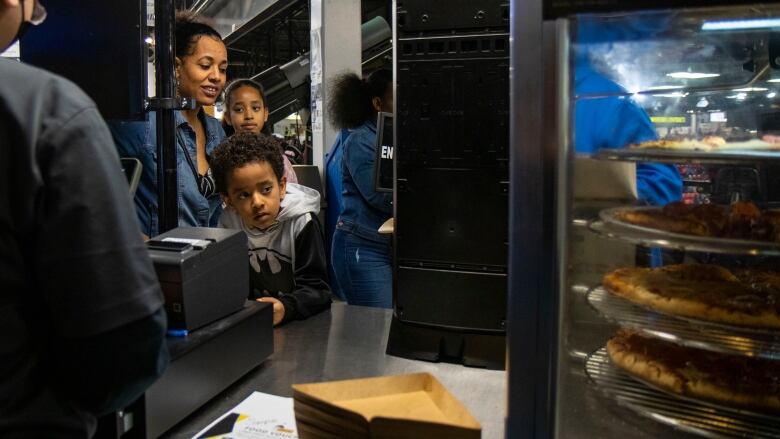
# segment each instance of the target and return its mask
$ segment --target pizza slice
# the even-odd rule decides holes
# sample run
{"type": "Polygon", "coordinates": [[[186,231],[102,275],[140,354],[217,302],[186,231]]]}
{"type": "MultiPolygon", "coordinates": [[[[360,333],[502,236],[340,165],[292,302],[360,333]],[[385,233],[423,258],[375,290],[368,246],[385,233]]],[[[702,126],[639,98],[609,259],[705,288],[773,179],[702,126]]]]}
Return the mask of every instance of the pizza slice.
{"type": "Polygon", "coordinates": [[[741,270],[735,274],[723,267],[703,264],[681,264],[654,268],[635,267],[618,269],[605,275],[601,283],[607,291],[637,304],[665,314],[696,319],[709,322],[745,327],[780,329],[780,277],[776,273],[752,270],[741,270]]]}
{"type": "Polygon", "coordinates": [[[633,331],[622,329],[607,343],[607,352],[614,365],[642,381],[654,386],[675,394],[704,400],[732,407],[749,409],[766,412],[780,413],[780,361],[753,358],[744,356],[728,355],[680,346],[673,343],[643,336],[633,331]]]}

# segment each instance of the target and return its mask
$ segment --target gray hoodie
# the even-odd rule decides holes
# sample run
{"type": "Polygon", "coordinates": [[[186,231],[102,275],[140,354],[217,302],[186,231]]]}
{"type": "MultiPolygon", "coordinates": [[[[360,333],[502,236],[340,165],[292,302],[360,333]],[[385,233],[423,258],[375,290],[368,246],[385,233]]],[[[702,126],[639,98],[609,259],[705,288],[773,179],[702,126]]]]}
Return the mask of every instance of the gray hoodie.
{"type": "Polygon", "coordinates": [[[248,251],[250,270],[251,299],[268,296],[278,298],[285,306],[285,321],[298,318],[303,318],[327,308],[330,303],[330,289],[328,285],[325,253],[321,229],[317,216],[320,206],[320,195],[316,190],[293,183],[288,183],[276,223],[264,231],[247,226],[236,212],[226,209],[220,219],[220,227],[243,230],[248,238],[248,251]]]}

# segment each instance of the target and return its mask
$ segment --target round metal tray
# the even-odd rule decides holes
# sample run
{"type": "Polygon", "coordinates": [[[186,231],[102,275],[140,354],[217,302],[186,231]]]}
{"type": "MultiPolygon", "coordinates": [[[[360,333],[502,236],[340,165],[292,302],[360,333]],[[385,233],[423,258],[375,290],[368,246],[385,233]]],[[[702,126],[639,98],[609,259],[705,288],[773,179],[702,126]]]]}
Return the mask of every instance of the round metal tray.
{"type": "Polygon", "coordinates": [[[677,164],[681,163],[704,164],[717,164],[752,163],[763,162],[769,160],[780,160],[780,151],[774,150],[726,149],[718,151],[649,149],[637,149],[628,147],[616,149],[602,149],[594,154],[593,158],[601,160],[642,162],[661,162],[677,164]]]}
{"type": "Polygon", "coordinates": [[[587,293],[587,301],[597,312],[612,322],[634,329],[648,336],[665,340],[685,346],[734,355],[741,355],[776,360],[780,360],[780,332],[764,329],[739,327],[668,315],[651,310],[609,293],[602,287],[596,287],[587,293]]]}
{"type": "Polygon", "coordinates": [[[680,250],[726,254],[780,256],[780,244],[768,242],[736,239],[706,237],[676,233],[630,224],[619,220],[616,215],[621,211],[631,211],[654,210],[659,208],[643,206],[641,207],[621,207],[602,210],[599,214],[600,220],[591,221],[588,226],[590,230],[607,237],[621,240],[649,247],[659,247],[680,250]]]}
{"type": "Polygon", "coordinates": [[[605,347],[588,356],[585,367],[586,374],[599,391],[612,398],[620,405],[629,409],[640,415],[684,431],[712,438],[780,438],[780,418],[774,416],[754,413],[747,411],[719,406],[688,398],[680,398],[648,386],[615,367],[610,361],[605,347]]]}

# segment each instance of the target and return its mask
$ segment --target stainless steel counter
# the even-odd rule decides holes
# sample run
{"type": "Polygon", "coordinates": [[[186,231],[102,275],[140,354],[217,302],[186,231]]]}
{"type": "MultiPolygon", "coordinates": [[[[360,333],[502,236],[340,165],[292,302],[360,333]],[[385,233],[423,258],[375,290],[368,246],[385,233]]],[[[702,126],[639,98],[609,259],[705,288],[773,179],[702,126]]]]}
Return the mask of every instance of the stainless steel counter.
{"type": "Polygon", "coordinates": [[[292,396],[291,384],[420,372],[428,372],[437,377],[469,410],[482,423],[484,439],[504,438],[504,430],[506,377],[505,372],[468,368],[460,365],[409,360],[386,355],[385,350],[391,315],[390,310],[351,306],[334,302],[331,310],[303,321],[293,322],[274,331],[275,352],[272,356],[236,383],[167,433],[164,437],[177,439],[190,438],[201,429],[255,391],[288,397],[292,396]]]}

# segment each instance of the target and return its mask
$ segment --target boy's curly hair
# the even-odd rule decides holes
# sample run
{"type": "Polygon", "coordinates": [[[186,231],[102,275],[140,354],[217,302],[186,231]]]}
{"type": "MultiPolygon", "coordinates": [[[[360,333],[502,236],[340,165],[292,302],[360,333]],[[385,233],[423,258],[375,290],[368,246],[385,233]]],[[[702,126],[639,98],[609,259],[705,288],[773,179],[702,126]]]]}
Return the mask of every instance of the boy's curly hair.
{"type": "Polygon", "coordinates": [[[284,169],[279,142],[271,136],[246,132],[239,132],[225,139],[216,147],[211,156],[209,162],[218,192],[227,195],[228,188],[227,183],[228,176],[236,169],[248,164],[267,162],[271,167],[279,182],[284,174],[284,169]]]}

